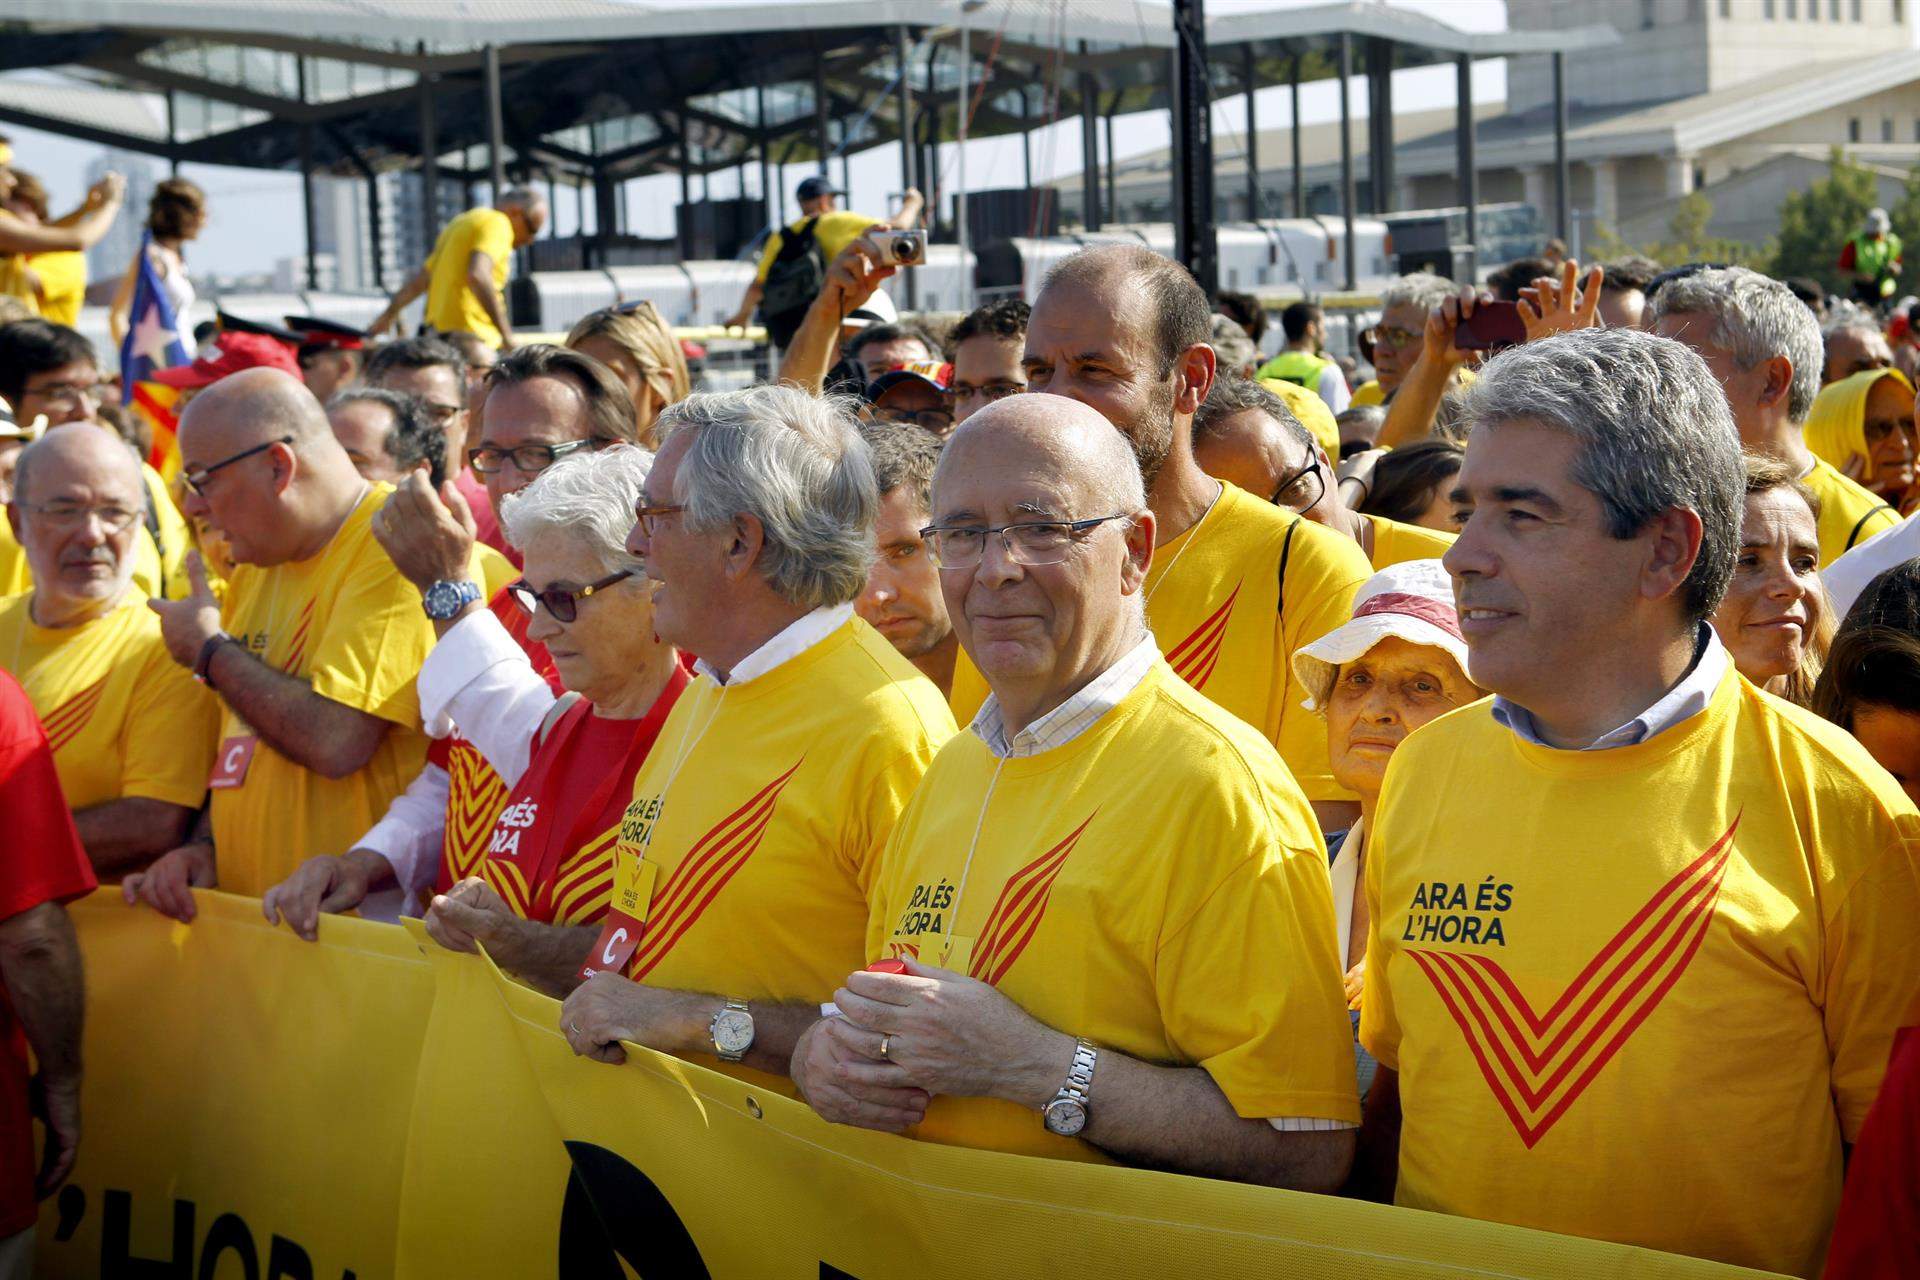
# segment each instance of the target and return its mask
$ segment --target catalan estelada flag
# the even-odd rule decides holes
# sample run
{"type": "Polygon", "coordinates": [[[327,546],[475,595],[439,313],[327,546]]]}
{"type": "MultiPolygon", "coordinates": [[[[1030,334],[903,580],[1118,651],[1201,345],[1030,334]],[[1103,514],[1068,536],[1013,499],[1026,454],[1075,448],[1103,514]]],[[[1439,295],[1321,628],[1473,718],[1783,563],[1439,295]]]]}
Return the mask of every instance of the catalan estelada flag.
{"type": "Polygon", "coordinates": [[[180,467],[175,406],[179,392],[150,380],[156,370],[189,364],[193,356],[179,339],[176,316],[161,286],[147,250],[150,232],[143,239],[130,312],[131,323],[120,349],[122,404],[128,406],[147,423],[152,438],[146,462],[170,482],[180,467]]]}

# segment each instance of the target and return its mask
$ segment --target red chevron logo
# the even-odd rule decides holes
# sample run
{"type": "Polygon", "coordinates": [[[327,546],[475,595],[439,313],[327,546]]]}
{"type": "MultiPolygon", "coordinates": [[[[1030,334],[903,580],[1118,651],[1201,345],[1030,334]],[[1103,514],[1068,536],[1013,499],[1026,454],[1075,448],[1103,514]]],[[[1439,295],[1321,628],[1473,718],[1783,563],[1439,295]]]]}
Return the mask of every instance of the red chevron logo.
{"type": "Polygon", "coordinates": [[[713,827],[695,843],[654,896],[642,938],[628,962],[627,977],[641,982],[668,954],[757,850],[774,814],[780,794],[802,764],[803,759],[761,789],[713,827]]]}
{"type": "Polygon", "coordinates": [[[449,885],[476,873],[486,858],[490,835],[510,795],[504,783],[476,748],[458,737],[451,742],[448,759],[450,788],[443,848],[449,885]]]}
{"type": "Polygon", "coordinates": [[[1529,1150],[1553,1127],[1658,1006],[1688,968],[1714,918],[1714,909],[1731,857],[1739,817],[1709,849],[1658,889],[1577,975],[1544,1014],[1538,1013],[1499,962],[1480,954],[1411,949],[1406,952],[1427,977],[1460,1030],[1494,1096],[1529,1150]]]}
{"type": "Polygon", "coordinates": [[[43,724],[52,751],[56,753],[74,739],[90,721],[103,695],[107,677],[103,677],[79,692],[44,717],[43,724]]]}
{"type": "Polygon", "coordinates": [[[310,599],[297,616],[293,633],[289,641],[282,670],[292,675],[299,669],[304,659],[316,602],[310,599]]]}
{"type": "Polygon", "coordinates": [[[1049,905],[1051,886],[1096,813],[1097,809],[1065,838],[1008,878],[982,929],[969,968],[969,976],[996,985],[1002,980],[1031,940],[1049,905]]]}
{"type": "Polygon", "coordinates": [[[1215,669],[1241,583],[1236,583],[1233,591],[1224,602],[1184,639],[1165,654],[1165,658],[1179,676],[1196,690],[1202,689],[1215,669]]]}

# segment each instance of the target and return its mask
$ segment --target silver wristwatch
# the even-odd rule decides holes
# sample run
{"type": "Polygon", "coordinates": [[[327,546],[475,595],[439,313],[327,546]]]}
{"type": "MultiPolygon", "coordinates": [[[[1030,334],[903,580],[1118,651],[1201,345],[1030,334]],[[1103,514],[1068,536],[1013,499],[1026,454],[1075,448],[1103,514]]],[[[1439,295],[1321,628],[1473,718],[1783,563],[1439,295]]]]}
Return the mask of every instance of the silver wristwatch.
{"type": "Polygon", "coordinates": [[[1090,1090],[1097,1059],[1097,1048],[1085,1038],[1076,1040],[1075,1052],[1064,1084],[1056,1095],[1042,1110],[1043,1121],[1048,1131],[1061,1136],[1074,1137],[1083,1131],[1090,1117],[1090,1090]]]}
{"type": "Polygon", "coordinates": [[[709,1030],[716,1055],[723,1061],[738,1063],[742,1061],[753,1044],[755,1032],[754,1023],[747,1003],[730,997],[712,1019],[709,1030]]]}

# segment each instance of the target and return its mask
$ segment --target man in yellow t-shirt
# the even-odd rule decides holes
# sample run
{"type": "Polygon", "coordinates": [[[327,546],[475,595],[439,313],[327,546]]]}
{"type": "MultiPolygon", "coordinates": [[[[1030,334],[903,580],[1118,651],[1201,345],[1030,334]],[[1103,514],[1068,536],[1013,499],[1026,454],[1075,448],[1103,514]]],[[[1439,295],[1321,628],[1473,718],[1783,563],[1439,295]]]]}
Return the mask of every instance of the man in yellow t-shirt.
{"type": "Polygon", "coordinates": [[[342,850],[377,819],[422,766],[428,742],[420,727],[413,679],[434,639],[418,595],[374,539],[369,526],[390,488],[362,480],[330,432],[323,411],[298,379],[277,369],[253,369],[230,375],[198,394],[181,419],[180,444],[189,490],[187,513],[225,536],[236,564],[222,601],[215,602],[194,559],[195,590],[186,600],[156,603],[170,655],[209,684],[222,703],[219,750],[211,776],[210,825],[205,837],[166,856],[126,891],[180,918],[192,918],[189,885],[218,885],[229,892],[258,896],[313,854],[342,850]]]}
{"type": "MultiPolygon", "coordinates": [[[[764,1087],[791,1093],[786,1076],[795,1041],[845,974],[862,963],[869,891],[880,851],[925,769],[954,726],[936,689],[852,610],[870,559],[877,499],[866,450],[846,410],[787,385],[691,398],[667,409],[659,421],[666,438],[647,477],[629,547],[658,582],[653,622],[659,638],[699,658],[696,680],[681,693],[637,776],[615,848],[615,902],[559,1021],[576,1053],[621,1062],[621,1039],[732,1066],[764,1087]]],[[[466,881],[444,897],[469,907],[506,909],[481,882],[466,881]]]]}
{"type": "Polygon", "coordinates": [[[822,175],[803,179],[795,192],[800,215],[785,229],[767,237],[758,262],[755,276],[735,313],[724,323],[731,327],[746,326],[761,301],[771,266],[790,237],[799,235],[812,222],[814,239],[819,245],[822,264],[832,264],[846,247],[869,228],[877,225],[898,230],[911,229],[917,222],[925,201],[917,189],[908,188],[900,213],[885,220],[838,208],[838,199],[845,194],[822,175]]]}
{"type": "Polygon", "coordinates": [[[1520,346],[1492,360],[1466,402],[1472,435],[1458,484],[1472,512],[1448,557],[1474,680],[1497,696],[1442,717],[1409,736],[1390,761],[1365,868],[1370,933],[1359,1036],[1380,1063],[1360,1148],[1398,1160],[1367,1165],[1362,1177],[1404,1204],[1812,1277],[1818,1274],[1841,1189],[1842,1161],[1877,1091],[1894,1033],[1920,993],[1920,815],[1895,781],[1841,730],[1748,684],[1706,624],[1739,554],[1743,482],[1740,447],[1719,382],[1684,345],[1635,330],[1591,329],[1520,346]]]}
{"type": "Polygon", "coordinates": [[[948,610],[994,692],[971,727],[944,746],[896,829],[870,896],[867,959],[906,962],[904,973],[854,972],[796,1053],[797,1084],[826,1118],[896,1130],[931,1095],[913,1136],[1002,1151],[1127,1163],[1323,1192],[1338,1189],[1349,1167],[1358,1112],[1336,955],[1326,852],[1305,798],[1266,739],[1176,678],[1146,629],[1141,597],[1156,530],[1132,451],[1096,410],[1060,397],[1021,395],[984,407],[949,441],[936,477],[933,534],[948,610]]]}
{"type": "MultiPolygon", "coordinates": [[[[1262,731],[1274,743],[1327,830],[1350,825],[1358,804],[1330,775],[1324,726],[1309,710],[1287,658],[1295,649],[1345,621],[1354,591],[1372,572],[1354,541],[1206,475],[1193,458],[1191,424],[1215,377],[1207,296],[1182,268],[1138,246],[1104,245],[1078,251],[1051,270],[1029,318],[1024,360],[1029,391],[1064,395],[1095,407],[1131,440],[1142,469],[1160,540],[1144,589],[1149,624],[1175,672],[1214,701],[1262,731]]],[[[970,720],[986,695],[979,672],[963,660],[956,669],[953,703],[958,719],[970,720]]]]}
{"type": "Polygon", "coordinates": [[[1745,449],[1787,462],[1821,501],[1818,528],[1821,566],[1827,566],[1850,548],[1900,522],[1896,510],[1810,452],[1801,433],[1819,389],[1825,350],[1813,313],[1782,283],[1742,267],[1705,270],[1666,282],[1653,297],[1649,314],[1654,333],[1684,342],[1698,352],[1721,381],[1745,449]]]}
{"type": "Polygon", "coordinates": [[[366,330],[369,338],[384,333],[416,298],[426,295],[424,324],[433,331],[474,333],[489,346],[504,350],[515,346],[505,291],[510,272],[512,251],[532,242],[545,226],[549,213],[545,198],[532,188],[515,188],[501,194],[492,207],[475,208],[455,217],[443,228],[424,265],[366,330]]]}
{"type": "Polygon", "coordinates": [[[1359,545],[1376,571],[1407,560],[1440,558],[1455,539],[1451,534],[1356,511],[1341,502],[1334,470],[1326,452],[1293,413],[1280,403],[1268,384],[1223,377],[1216,380],[1194,421],[1194,454],[1204,471],[1251,494],[1270,494],[1272,503],[1349,537],[1359,545]]]}
{"type": "Polygon", "coordinates": [[[63,792],[96,873],[107,878],[144,865],[184,841],[205,796],[218,713],[212,696],[169,660],[156,618],[133,579],[136,534],[144,505],[141,467],[119,440],[88,423],[56,427],[22,453],[7,518],[35,572],[32,591],[0,601],[0,664],[21,682],[47,730],[63,792]]]}

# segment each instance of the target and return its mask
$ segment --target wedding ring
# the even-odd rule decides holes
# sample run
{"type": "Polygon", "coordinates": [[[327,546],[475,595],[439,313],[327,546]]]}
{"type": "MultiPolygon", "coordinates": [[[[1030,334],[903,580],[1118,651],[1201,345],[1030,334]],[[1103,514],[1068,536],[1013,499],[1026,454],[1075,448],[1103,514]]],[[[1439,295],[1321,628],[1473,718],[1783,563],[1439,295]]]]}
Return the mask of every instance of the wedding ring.
{"type": "Polygon", "coordinates": [[[884,1060],[890,1060],[890,1051],[891,1034],[883,1034],[882,1041],[880,1048],[880,1057],[884,1060]]]}
{"type": "Polygon", "coordinates": [[[576,1036],[581,1034],[578,1027],[577,1022],[570,1021],[569,1026],[570,1032],[576,1036]]]}

